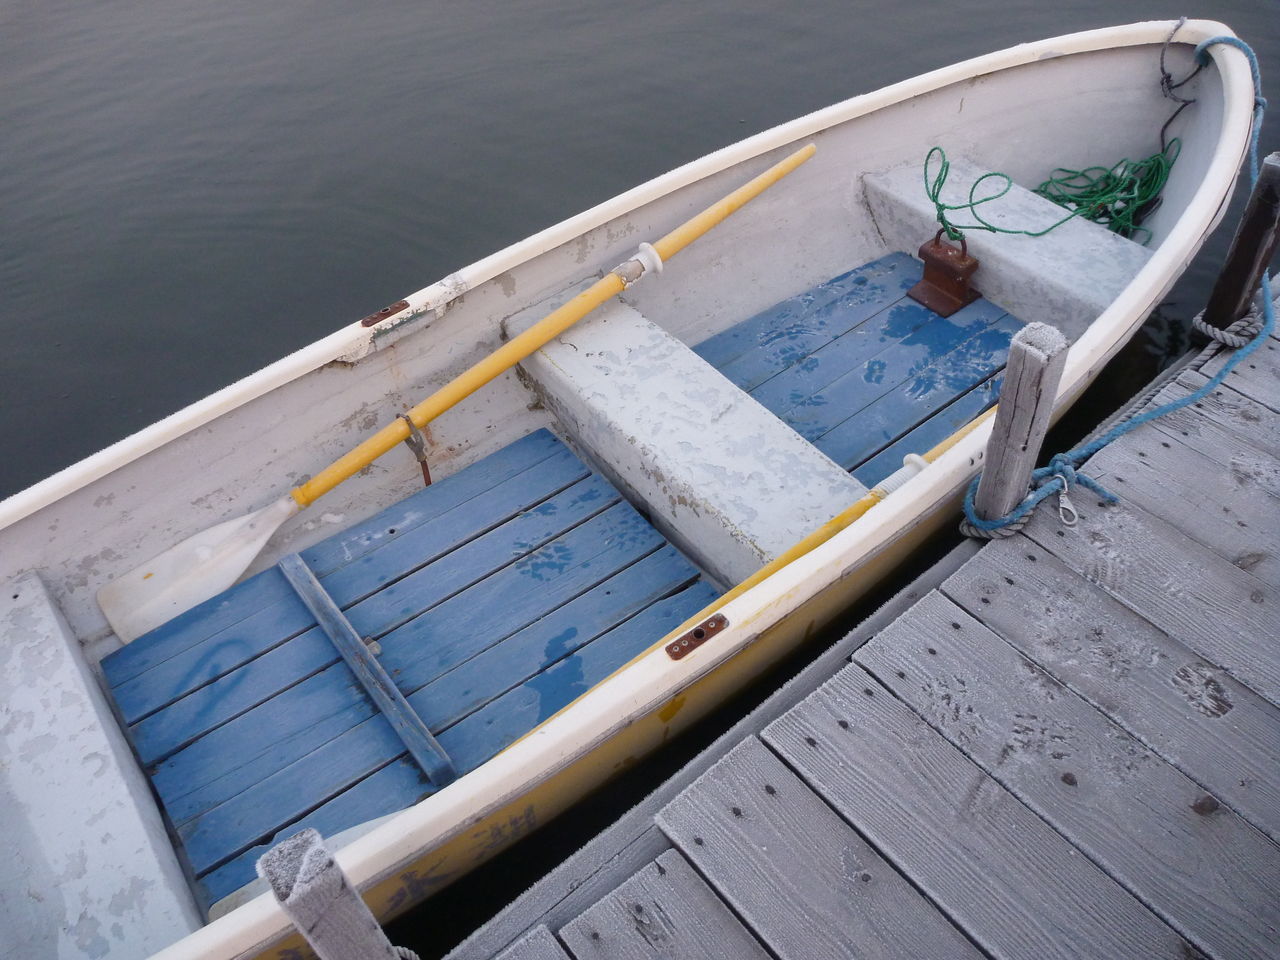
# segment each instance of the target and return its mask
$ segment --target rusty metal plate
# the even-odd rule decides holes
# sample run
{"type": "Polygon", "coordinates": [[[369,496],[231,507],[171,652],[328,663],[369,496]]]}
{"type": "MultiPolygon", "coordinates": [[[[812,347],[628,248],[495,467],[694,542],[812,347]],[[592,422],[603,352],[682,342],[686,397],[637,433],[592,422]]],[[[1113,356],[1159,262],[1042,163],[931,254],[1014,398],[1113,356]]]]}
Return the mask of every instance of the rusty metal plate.
{"type": "Polygon", "coordinates": [[[360,322],[362,326],[369,327],[396,314],[410,306],[406,300],[401,300],[363,318],[360,322]]]}
{"type": "Polygon", "coordinates": [[[666,645],[665,650],[674,661],[681,659],[728,626],[728,622],[725,616],[721,614],[716,614],[675,640],[666,645]]]}

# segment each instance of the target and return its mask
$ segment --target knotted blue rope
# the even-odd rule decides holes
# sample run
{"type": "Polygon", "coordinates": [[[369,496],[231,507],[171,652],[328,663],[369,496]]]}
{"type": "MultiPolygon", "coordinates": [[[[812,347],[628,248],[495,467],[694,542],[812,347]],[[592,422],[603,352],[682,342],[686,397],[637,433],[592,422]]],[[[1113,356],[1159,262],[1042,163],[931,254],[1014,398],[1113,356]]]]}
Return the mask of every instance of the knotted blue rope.
{"type": "MultiPolygon", "coordinates": [[[[981,476],[974,477],[963,500],[966,525],[970,530],[990,533],[1024,523],[1039,504],[1052,495],[1064,496],[1072,486],[1078,485],[1095,493],[1105,502],[1114,503],[1118,498],[1092,478],[1077,471],[1081,465],[1112,442],[1145,424],[1202,400],[1220,386],[1236,366],[1254,352],[1274,331],[1276,322],[1274,300],[1269,277],[1263,272],[1260,295],[1263,323],[1252,339],[1232,355],[1219,372],[1198,389],[1180,398],[1122,420],[1104,434],[1078,448],[1054,455],[1046,466],[1033,471],[1031,478],[1033,490],[1017,507],[1003,517],[987,521],[977,515],[974,501],[981,476]]],[[[1233,36],[1217,36],[1203,41],[1194,49],[1197,62],[1208,63],[1207,48],[1215,44],[1229,45],[1241,51],[1248,58],[1255,90],[1254,114],[1248,153],[1251,188],[1259,177],[1259,148],[1261,127],[1267,104],[1261,93],[1260,68],[1255,54],[1245,42],[1233,36]]]]}

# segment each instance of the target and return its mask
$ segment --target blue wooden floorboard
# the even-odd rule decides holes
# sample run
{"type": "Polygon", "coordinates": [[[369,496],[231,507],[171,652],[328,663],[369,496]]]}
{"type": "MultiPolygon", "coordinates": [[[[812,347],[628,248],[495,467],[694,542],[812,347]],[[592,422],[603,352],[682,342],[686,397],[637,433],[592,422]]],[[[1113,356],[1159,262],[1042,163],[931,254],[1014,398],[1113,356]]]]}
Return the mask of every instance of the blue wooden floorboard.
{"type": "MultiPolygon", "coordinates": [[[[290,765],[268,773],[255,764],[255,782],[226,802],[179,827],[194,867],[203,871],[229,854],[225,846],[247,831],[261,833],[262,822],[286,823],[300,815],[318,798],[336,794],[354,778],[373,771],[404,749],[396,737],[386,737],[391,728],[383,712],[369,708],[358,728],[324,742],[308,753],[282,758],[290,765]]],[[[478,598],[466,620],[454,619],[457,630],[446,630],[424,640],[423,646],[434,646],[433,640],[449,640],[461,635],[471,637],[470,650],[455,645],[425,676],[434,677],[487,648],[504,655],[506,643],[496,649],[492,644],[502,640],[505,631],[534,621],[558,601],[542,592],[511,612],[500,610],[478,598]],[[493,616],[507,616],[507,625],[493,622],[493,616]]],[[[419,717],[436,733],[466,714],[449,715],[428,695],[420,691],[408,700],[419,717]]],[[[533,675],[520,675],[518,662],[499,655],[484,680],[500,684],[493,697],[533,675]]],[[[638,558],[628,547],[627,538],[613,537],[607,568],[608,573],[626,572],[638,558]]],[[[629,571],[627,577],[615,577],[613,590],[621,595],[645,591],[645,583],[636,576],[644,571],[629,571]]],[[[662,546],[662,539],[653,531],[640,548],[647,552],[662,546]]],[[[578,610],[592,615],[579,621],[583,626],[600,623],[598,611],[578,610]]],[[[682,580],[698,576],[695,571],[680,559],[682,580]]],[[[573,650],[552,638],[543,648],[573,650]]],[[[632,511],[637,525],[647,525],[632,511]]]]}
{"type": "Polygon", "coordinates": [[[937,411],[959,394],[1003,368],[1012,336],[1022,324],[1007,315],[997,322],[994,327],[980,333],[877,400],[857,415],[841,423],[819,438],[815,445],[834,461],[847,469],[852,469],[937,411]]]}
{"type": "MultiPolygon", "coordinates": [[[[409,628],[383,638],[382,664],[406,695],[494,644],[530,624],[551,618],[560,606],[619,573],[663,545],[662,539],[629,505],[621,504],[530,556],[528,565],[509,567],[410,624],[409,628]],[[580,562],[548,581],[542,568],[548,557],[563,558],[580,554],[580,562]],[[521,590],[521,580],[543,585],[543,589],[521,590]]],[[[172,758],[172,767],[155,782],[168,801],[165,786],[174,784],[185,793],[170,815],[178,823],[223,800],[293,762],[335,735],[328,717],[342,710],[351,726],[376,712],[343,669],[327,669],[205,737],[172,758]],[[289,749],[272,749],[268,757],[254,756],[259,742],[256,732],[265,727],[289,739],[289,749]],[[305,737],[306,730],[322,725],[321,739],[305,737]],[[206,784],[211,788],[192,795],[196,788],[206,784]]],[[[646,589],[642,568],[616,580],[611,588],[622,600],[646,589]]],[[[409,700],[434,730],[455,718],[438,716],[428,698],[415,694],[409,700]]],[[[606,608],[584,611],[598,618],[606,608]]],[[[683,564],[686,576],[693,569],[683,564]]]]}
{"type": "Polygon", "coordinates": [[[897,252],[773,307],[719,334],[694,349],[748,392],[759,402],[870,487],[899,467],[904,453],[926,451],[995,401],[992,376],[1006,363],[1009,336],[1021,323],[983,298],[945,319],[905,296],[906,290],[921,277],[921,263],[897,252]],[[873,309],[843,326],[826,314],[839,311],[840,298],[860,295],[873,309]]]}
{"type": "MultiPolygon", "coordinates": [[[[257,610],[226,626],[219,626],[222,617],[213,618],[214,628],[197,640],[198,626],[183,620],[184,648],[142,674],[116,685],[113,693],[127,722],[132,724],[313,626],[313,618],[274,569],[254,577],[258,582],[252,598],[257,610]]],[[[488,510],[483,512],[461,505],[436,514],[430,523],[386,543],[379,551],[362,555],[352,563],[332,570],[320,581],[340,605],[344,608],[390,581],[402,577],[488,532],[493,526],[506,521],[589,476],[589,471],[562,444],[560,449],[513,478],[505,479],[492,488],[485,500],[488,510]]]]}
{"type": "MultiPolygon", "coordinates": [[[[569,526],[585,521],[619,503],[621,497],[601,477],[592,476],[440,558],[345,611],[361,636],[378,637],[506,565],[514,563],[559,536],[569,526]]],[[[334,662],[337,656],[321,630],[313,628],[278,645],[212,683],[198,689],[130,727],[135,747],[145,765],[154,763],[211,730],[334,662]]]]}
{"type": "MultiPolygon", "coordinates": [[[[547,430],[539,430],[388,508],[376,516],[303,552],[303,557],[321,578],[349,561],[367,553],[533,467],[549,456],[564,454],[564,445],[547,430]],[[382,533],[384,527],[397,533],[382,533]]],[[[197,606],[102,659],[102,670],[109,686],[115,688],[214,633],[239,621],[279,598],[283,591],[283,579],[274,567],[197,606]]]]}
{"type": "MultiPolygon", "coordinates": [[[[415,692],[406,689],[411,704],[436,733],[659,599],[690,584],[699,574],[669,545],[645,557],[468,660],[455,653],[456,666],[415,692]]],[[[166,761],[154,778],[174,822],[180,824],[252,787],[256,783],[281,770],[372,715],[371,705],[337,668],[331,668],[287,692],[298,695],[292,708],[277,710],[278,719],[252,722],[252,712],[217,732],[238,735],[238,743],[208,744],[205,738],[166,761]],[[277,733],[266,743],[251,734],[264,721],[277,733]],[[219,775],[210,779],[210,767],[220,759],[225,765],[219,775]],[[320,710],[331,711],[339,710],[314,719],[320,710]]]]}
{"type": "Polygon", "coordinates": [[[772,375],[872,317],[901,298],[919,276],[919,268],[906,254],[893,254],[790,299],[697,345],[694,350],[742,389],[749,390],[772,375]]]}
{"type": "Polygon", "coordinates": [[[876,453],[851,472],[854,476],[870,490],[903,465],[903,458],[910,453],[923,454],[965,425],[997,401],[1001,380],[1001,376],[992,376],[964,393],[937,413],[876,453]]]}
{"type": "MultiPolygon", "coordinates": [[[[460,772],[471,771],[581,695],[718,596],[718,590],[701,580],[676,595],[657,603],[539,675],[507,693],[440,734],[440,743],[458,763],[460,772]]],[[[289,834],[310,826],[329,836],[351,825],[407,807],[433,792],[408,759],[402,755],[282,829],[289,834]]],[[[237,856],[209,872],[201,881],[210,902],[224,896],[255,877],[253,863],[275,839],[264,835],[237,856]]]]}

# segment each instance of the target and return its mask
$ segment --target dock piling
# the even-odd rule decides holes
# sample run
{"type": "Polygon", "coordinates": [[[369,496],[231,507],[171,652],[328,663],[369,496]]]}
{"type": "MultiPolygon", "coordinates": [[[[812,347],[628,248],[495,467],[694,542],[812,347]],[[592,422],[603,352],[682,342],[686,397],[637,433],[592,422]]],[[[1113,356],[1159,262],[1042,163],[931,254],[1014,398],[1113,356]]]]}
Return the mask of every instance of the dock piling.
{"type": "Polygon", "coordinates": [[[1252,299],[1280,241],[1280,152],[1273,152],[1265,158],[1223,266],[1216,280],[1203,316],[1203,325],[1224,331],[1249,311],[1252,299]]]}
{"type": "Polygon", "coordinates": [[[1024,499],[1048,427],[1067,353],[1068,342],[1057,328],[1043,323],[1030,323],[1013,337],[992,432],[986,448],[985,463],[975,499],[975,510],[982,519],[992,520],[1005,516],[1024,499]]]}

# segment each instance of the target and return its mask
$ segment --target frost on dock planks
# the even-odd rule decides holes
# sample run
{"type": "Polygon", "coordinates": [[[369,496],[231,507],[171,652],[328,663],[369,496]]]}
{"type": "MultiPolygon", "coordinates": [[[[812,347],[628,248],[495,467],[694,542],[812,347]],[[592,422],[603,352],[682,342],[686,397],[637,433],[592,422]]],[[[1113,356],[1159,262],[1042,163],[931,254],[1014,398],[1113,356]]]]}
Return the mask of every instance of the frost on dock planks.
{"type": "MultiPolygon", "coordinates": [[[[1122,498],[1109,508],[1078,494],[1079,526],[1064,529],[1052,509],[1042,509],[1020,534],[982,547],[967,545],[827,653],[644,802],[457,948],[452,957],[845,957],[1272,957],[1280,955],[1280,447],[1280,342],[1271,339],[1206,400],[1129,434],[1083,468],[1122,498]]],[[[1217,359],[1168,383],[1155,403],[1192,391],[1217,369],[1217,359]]]]}

